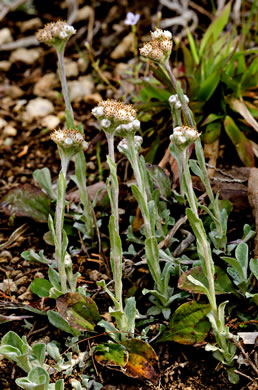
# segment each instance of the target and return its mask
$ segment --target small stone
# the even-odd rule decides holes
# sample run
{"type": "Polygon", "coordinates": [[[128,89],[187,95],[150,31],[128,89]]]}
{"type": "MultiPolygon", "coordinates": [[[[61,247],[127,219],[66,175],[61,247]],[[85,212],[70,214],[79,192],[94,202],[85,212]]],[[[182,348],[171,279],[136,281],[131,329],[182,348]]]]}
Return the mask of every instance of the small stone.
{"type": "Polygon", "coordinates": [[[37,273],[36,271],[35,278],[42,278],[43,279],[44,278],[44,274],[43,273],[38,271],[37,273]]]}
{"type": "Polygon", "coordinates": [[[13,85],[9,86],[6,90],[6,95],[12,97],[10,98],[14,99],[18,98],[24,95],[24,91],[22,89],[15,85],[13,85]]]}
{"type": "Polygon", "coordinates": [[[2,61],[0,61],[0,71],[5,71],[5,72],[9,71],[9,70],[11,66],[11,62],[4,60],[2,61]]]}
{"type": "Polygon", "coordinates": [[[42,126],[48,128],[49,130],[53,130],[57,128],[57,127],[60,123],[60,119],[56,116],[52,115],[47,115],[42,121],[42,126]]]}
{"type": "Polygon", "coordinates": [[[0,290],[4,292],[10,291],[11,292],[16,292],[17,290],[17,286],[15,282],[11,279],[4,279],[2,283],[0,283],[0,290]]]}
{"type": "Polygon", "coordinates": [[[73,77],[77,77],[79,74],[79,70],[77,62],[73,61],[68,58],[66,58],[64,59],[64,63],[65,73],[67,78],[73,77]]]}
{"type": "Polygon", "coordinates": [[[20,23],[20,28],[21,32],[24,32],[30,30],[34,30],[34,31],[42,27],[43,25],[41,20],[39,19],[41,18],[36,17],[20,23]]]}
{"type": "Polygon", "coordinates": [[[41,118],[46,116],[52,112],[54,111],[54,107],[52,103],[49,100],[38,97],[38,98],[33,99],[27,104],[26,109],[27,113],[32,117],[30,118],[35,118],[39,117],[41,118]]]}
{"type": "Polygon", "coordinates": [[[87,76],[83,76],[78,79],[80,80],[70,81],[68,83],[70,93],[70,97],[71,101],[77,100],[81,100],[92,93],[94,89],[94,83],[91,77],[87,76]]]}
{"type": "Polygon", "coordinates": [[[18,291],[19,296],[20,295],[24,293],[26,293],[24,292],[28,289],[24,286],[21,286],[18,291]]]}
{"type": "Polygon", "coordinates": [[[98,93],[92,93],[94,94],[87,95],[84,99],[84,101],[88,104],[92,105],[96,105],[102,101],[103,100],[101,95],[98,93]]]}
{"type": "Polygon", "coordinates": [[[93,13],[93,11],[92,7],[86,5],[86,6],[83,7],[77,11],[76,20],[77,21],[87,20],[93,13]]]}
{"type": "Polygon", "coordinates": [[[0,129],[1,129],[7,125],[7,121],[2,118],[0,118],[0,129]]]}
{"type": "Polygon", "coordinates": [[[81,73],[85,73],[86,69],[87,70],[89,63],[90,62],[85,59],[81,57],[80,57],[77,62],[79,70],[81,73]]]}
{"type": "Polygon", "coordinates": [[[27,180],[27,177],[26,176],[22,176],[20,179],[20,181],[23,185],[27,180]]]}
{"type": "Polygon", "coordinates": [[[91,270],[93,271],[89,271],[88,276],[89,274],[89,279],[92,281],[96,281],[100,280],[102,274],[99,271],[95,270],[91,270]]]}
{"type": "Polygon", "coordinates": [[[31,291],[27,290],[26,292],[21,295],[18,296],[18,300],[19,299],[24,301],[25,299],[29,301],[31,301],[33,299],[33,295],[32,295],[31,291]]]}
{"type": "Polygon", "coordinates": [[[16,285],[17,286],[25,284],[28,280],[28,277],[27,276],[23,276],[21,277],[15,281],[16,285]]]}
{"type": "Polygon", "coordinates": [[[114,73],[116,76],[120,76],[121,78],[125,78],[125,76],[127,77],[129,76],[125,73],[129,70],[128,64],[122,63],[118,63],[120,64],[117,64],[115,68],[114,73]]]}
{"type": "Polygon", "coordinates": [[[133,35],[134,34],[130,33],[125,37],[124,37],[120,43],[118,45],[113,51],[110,56],[113,59],[119,59],[124,57],[129,53],[127,52],[133,51],[133,35]]]}
{"type": "Polygon", "coordinates": [[[34,64],[39,58],[40,57],[41,49],[34,49],[18,48],[12,52],[9,59],[11,63],[14,63],[19,61],[24,63],[30,65],[34,64]]]}
{"type": "Polygon", "coordinates": [[[51,91],[56,87],[58,83],[58,79],[55,73],[49,73],[40,78],[40,79],[35,85],[33,91],[33,93],[37,96],[42,96],[40,97],[48,96],[50,91],[51,91]]]}
{"type": "Polygon", "coordinates": [[[4,129],[3,131],[3,135],[6,137],[13,137],[17,135],[17,130],[13,127],[11,125],[7,125],[4,129]]]}
{"type": "Polygon", "coordinates": [[[8,28],[4,28],[0,30],[0,45],[7,43],[14,41],[13,40],[10,29],[8,28]]]}

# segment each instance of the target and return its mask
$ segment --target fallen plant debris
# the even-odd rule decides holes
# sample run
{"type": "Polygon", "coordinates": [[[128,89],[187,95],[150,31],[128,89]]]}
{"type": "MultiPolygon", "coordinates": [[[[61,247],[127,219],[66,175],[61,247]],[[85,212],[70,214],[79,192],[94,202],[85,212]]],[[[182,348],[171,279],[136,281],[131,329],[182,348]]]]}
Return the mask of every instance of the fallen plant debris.
{"type": "Polygon", "coordinates": [[[257,358],[256,353],[258,293],[256,160],[257,156],[257,59],[255,45],[255,28],[256,2],[237,5],[237,1],[209,5],[203,0],[197,5],[187,1],[182,4],[177,0],[134,4],[105,1],[84,6],[82,1],[54,1],[50,12],[47,4],[34,0],[0,7],[0,91],[2,102],[0,110],[1,188],[0,263],[1,329],[0,362],[4,374],[0,381],[4,389],[138,389],[254,389],[257,385],[257,358]]]}

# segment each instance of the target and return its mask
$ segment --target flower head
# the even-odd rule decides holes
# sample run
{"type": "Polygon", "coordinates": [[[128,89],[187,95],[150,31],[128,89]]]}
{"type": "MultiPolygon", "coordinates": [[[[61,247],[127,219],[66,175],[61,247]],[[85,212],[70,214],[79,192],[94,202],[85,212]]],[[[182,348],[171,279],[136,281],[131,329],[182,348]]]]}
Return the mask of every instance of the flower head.
{"type": "Polygon", "coordinates": [[[140,18],[140,15],[139,14],[135,14],[131,12],[128,12],[126,16],[126,18],[124,22],[124,24],[129,25],[131,25],[132,26],[137,24],[140,18]]]}
{"type": "Polygon", "coordinates": [[[129,104],[124,104],[121,102],[113,100],[107,100],[99,103],[99,105],[92,110],[93,115],[99,120],[101,126],[105,132],[113,132],[117,130],[115,129],[121,125],[128,125],[132,123],[137,126],[134,121],[136,120],[136,110],[129,104]]]}
{"type": "MultiPolygon", "coordinates": [[[[179,99],[178,95],[176,94],[169,96],[169,103],[172,109],[174,106],[177,109],[181,109],[182,105],[181,101],[179,99]]],[[[189,103],[189,99],[186,94],[185,96],[184,94],[184,96],[186,103],[189,103]]]]}
{"type": "Polygon", "coordinates": [[[45,43],[49,45],[54,45],[60,43],[60,41],[67,41],[72,35],[76,33],[76,31],[73,26],[68,25],[65,21],[63,21],[59,20],[59,21],[46,24],[44,28],[39,30],[36,34],[36,38],[41,42],[45,43]]]}
{"type": "Polygon", "coordinates": [[[170,56],[172,48],[172,33],[166,30],[157,29],[153,32],[151,32],[151,41],[147,42],[140,50],[141,55],[151,59],[151,60],[162,63],[166,62],[170,56]]]}
{"type": "Polygon", "coordinates": [[[193,143],[198,139],[200,135],[197,130],[187,126],[179,126],[175,128],[174,127],[173,133],[170,137],[170,140],[181,150],[185,149],[186,148],[193,143]]]}
{"type": "Polygon", "coordinates": [[[51,133],[50,137],[58,146],[61,150],[70,156],[73,156],[85,147],[85,137],[80,131],[71,129],[67,129],[63,130],[59,129],[51,133]]]}
{"type": "MultiPolygon", "coordinates": [[[[117,147],[120,153],[122,153],[126,154],[126,153],[129,149],[128,140],[125,138],[119,142],[119,143],[117,147]]],[[[143,141],[143,138],[140,136],[134,136],[134,145],[137,152],[139,152],[141,145],[143,141]]]]}

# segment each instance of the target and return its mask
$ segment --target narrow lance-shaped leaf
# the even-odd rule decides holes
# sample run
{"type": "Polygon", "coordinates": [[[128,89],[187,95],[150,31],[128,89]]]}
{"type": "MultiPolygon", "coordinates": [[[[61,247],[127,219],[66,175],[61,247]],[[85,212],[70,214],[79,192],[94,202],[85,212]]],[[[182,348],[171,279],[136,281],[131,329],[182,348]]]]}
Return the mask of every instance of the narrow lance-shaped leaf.
{"type": "Polygon", "coordinates": [[[47,193],[50,197],[51,199],[56,200],[56,195],[52,188],[51,175],[49,170],[47,167],[43,167],[45,168],[35,170],[33,173],[33,177],[39,184],[47,193]]]}
{"type": "Polygon", "coordinates": [[[211,39],[215,42],[227,23],[229,18],[231,7],[231,2],[229,2],[224,8],[217,18],[214,20],[208,28],[203,37],[202,40],[200,47],[200,56],[202,55],[205,48],[207,46],[211,39]]]}
{"type": "Polygon", "coordinates": [[[240,159],[247,167],[253,167],[255,164],[254,154],[251,141],[245,136],[243,132],[240,131],[231,117],[227,116],[226,117],[224,123],[225,129],[232,142],[235,146],[240,159]]]}

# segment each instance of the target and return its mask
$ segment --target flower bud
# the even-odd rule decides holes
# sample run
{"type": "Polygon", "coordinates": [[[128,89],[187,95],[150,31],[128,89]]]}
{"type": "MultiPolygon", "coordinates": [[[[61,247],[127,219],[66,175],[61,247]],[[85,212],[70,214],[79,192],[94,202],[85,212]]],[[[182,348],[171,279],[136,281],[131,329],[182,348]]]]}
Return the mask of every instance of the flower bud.
{"type": "MultiPolygon", "coordinates": [[[[119,143],[117,147],[119,151],[119,152],[124,154],[129,150],[129,146],[128,141],[126,138],[123,138],[119,143]]],[[[143,138],[140,136],[134,136],[134,147],[138,153],[141,147],[142,141],[143,143],[143,138]]]]}
{"type": "Polygon", "coordinates": [[[177,126],[179,127],[174,128],[173,133],[170,137],[170,140],[181,150],[183,150],[189,146],[193,143],[198,139],[200,135],[197,130],[187,126],[177,126]]]}

